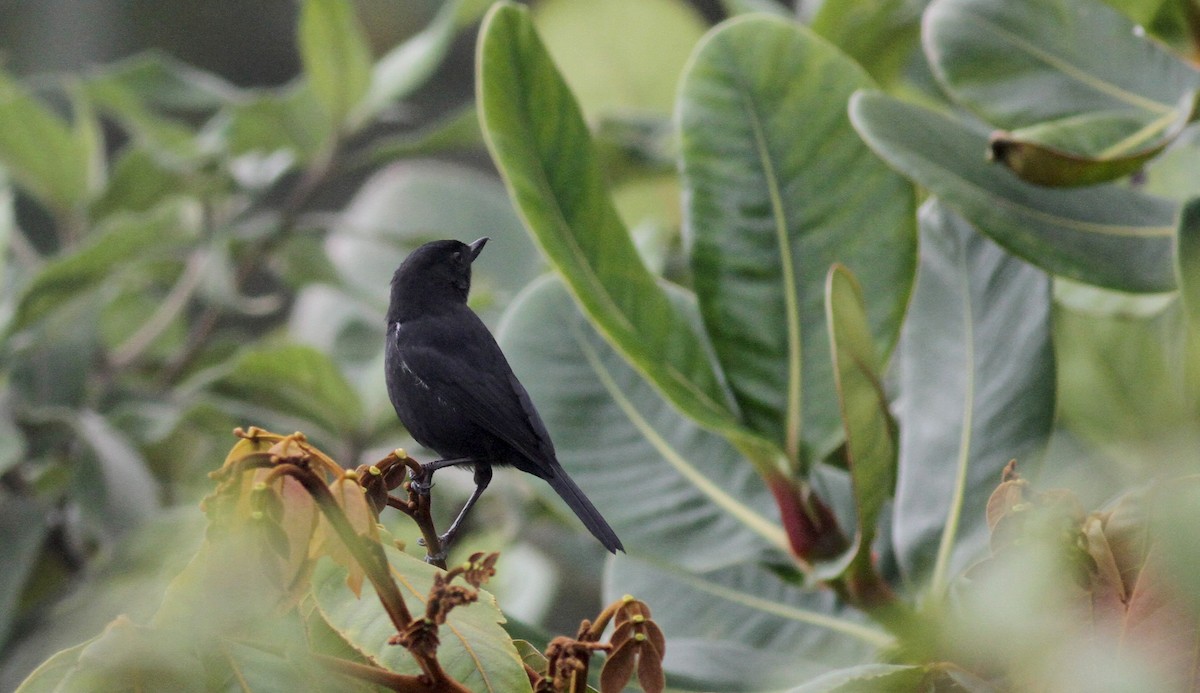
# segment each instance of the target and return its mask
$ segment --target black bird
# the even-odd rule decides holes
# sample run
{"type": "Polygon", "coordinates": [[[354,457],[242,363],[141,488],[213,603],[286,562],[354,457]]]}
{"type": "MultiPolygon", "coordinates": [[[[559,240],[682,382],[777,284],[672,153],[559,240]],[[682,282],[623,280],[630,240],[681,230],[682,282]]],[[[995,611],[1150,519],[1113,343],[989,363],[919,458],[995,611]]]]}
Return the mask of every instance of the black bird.
{"type": "Polygon", "coordinates": [[[467,305],[472,263],[488,240],[485,236],[468,245],[455,240],[433,241],[418,248],[405,259],[392,277],[385,356],[386,384],[395,411],[414,439],[442,458],[425,465],[426,475],[419,483],[427,490],[434,470],[449,466],[474,465],[475,490],[442,539],[444,548],[452,542],[465,516],[491,481],[493,465],[509,465],[547,481],[610,553],[624,548],[613,530],[558,462],[551,439],[525,388],[519,382],[490,331],[467,305]]]}

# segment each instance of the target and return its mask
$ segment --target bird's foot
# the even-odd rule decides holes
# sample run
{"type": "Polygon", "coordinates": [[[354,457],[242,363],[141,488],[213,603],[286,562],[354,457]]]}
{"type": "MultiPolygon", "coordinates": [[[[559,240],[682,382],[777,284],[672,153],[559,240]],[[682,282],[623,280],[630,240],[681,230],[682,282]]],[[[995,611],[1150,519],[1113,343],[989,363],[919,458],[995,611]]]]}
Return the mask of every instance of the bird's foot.
{"type": "Polygon", "coordinates": [[[411,490],[423,496],[428,496],[433,486],[432,477],[432,473],[426,474],[424,473],[412,478],[409,483],[411,490]]]}
{"type": "MultiPolygon", "coordinates": [[[[424,560],[428,563],[433,563],[445,560],[448,555],[451,543],[453,542],[456,532],[449,531],[439,537],[440,550],[435,553],[428,552],[424,560]]],[[[418,538],[417,541],[418,545],[426,548],[427,544],[424,538],[418,538]]]]}

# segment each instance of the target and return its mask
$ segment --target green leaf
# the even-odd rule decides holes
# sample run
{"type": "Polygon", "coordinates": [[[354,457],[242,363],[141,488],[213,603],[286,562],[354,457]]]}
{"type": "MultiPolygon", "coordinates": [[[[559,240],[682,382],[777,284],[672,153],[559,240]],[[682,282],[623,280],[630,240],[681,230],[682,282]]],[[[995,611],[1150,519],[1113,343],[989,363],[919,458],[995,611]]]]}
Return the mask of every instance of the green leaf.
{"type": "Polygon", "coordinates": [[[124,214],[113,218],[101,228],[89,235],[85,244],[66,255],[56,258],[44,266],[22,292],[11,329],[24,329],[74,298],[84,295],[118,275],[121,268],[135,262],[145,262],[169,257],[183,247],[183,222],[178,208],[168,207],[153,210],[145,214],[124,214]]]}
{"type": "Polygon", "coordinates": [[[692,689],[711,691],[777,690],[796,682],[835,669],[860,663],[895,643],[890,636],[867,622],[861,614],[841,605],[830,591],[810,591],[785,582],[761,564],[744,564],[696,574],[655,560],[619,555],[612,563],[604,581],[606,602],[628,593],[652,606],[654,619],[669,636],[664,664],[671,681],[693,682],[692,689]]]}
{"type": "Polygon", "coordinates": [[[362,423],[362,407],[358,396],[338,367],[326,354],[309,347],[285,344],[278,346],[258,346],[244,351],[233,364],[232,368],[209,385],[213,392],[318,424],[333,434],[346,434],[356,431],[362,423]]]}
{"type": "Polygon", "coordinates": [[[920,21],[924,3],[910,0],[826,0],[820,4],[811,24],[812,30],[836,46],[865,69],[875,81],[884,86],[889,86],[898,80],[910,59],[920,37],[920,21]]]}
{"type": "Polygon", "coordinates": [[[284,162],[293,165],[309,160],[320,151],[333,124],[310,83],[301,82],[278,91],[258,93],[255,97],[231,106],[215,121],[214,130],[227,140],[230,152],[240,157],[233,162],[236,166],[247,154],[263,159],[280,151],[291,159],[284,162]]]}
{"type": "Polygon", "coordinates": [[[7,643],[11,630],[25,610],[22,606],[22,595],[27,587],[27,583],[35,568],[48,532],[46,509],[33,499],[0,492],[0,555],[4,556],[5,570],[0,571],[0,647],[7,643]]]}
{"type": "Polygon", "coordinates": [[[827,673],[797,688],[790,689],[789,693],[891,693],[895,691],[910,691],[925,690],[922,684],[927,677],[926,668],[912,665],[880,664],[873,663],[860,665],[827,673]]]}
{"type": "Polygon", "coordinates": [[[526,9],[510,3],[497,3],[485,18],[479,41],[478,107],[489,149],[525,225],[588,316],[616,348],[676,406],[702,424],[729,437],[762,469],[770,468],[778,454],[768,442],[744,429],[736,420],[703,342],[642,262],[610,198],[589,133],[578,106],[534,30],[526,9]]]}
{"type": "Polygon", "coordinates": [[[389,105],[411,94],[431,77],[449,50],[458,31],[480,18],[490,2],[483,0],[448,0],[442,4],[430,24],[386,53],[373,65],[370,83],[364,98],[354,116],[361,123],[383,110],[389,105]]]}
{"type": "Polygon", "coordinates": [[[188,191],[191,180],[187,173],[164,163],[151,148],[134,145],[124,149],[113,163],[108,182],[103,192],[91,205],[90,212],[93,218],[102,219],[121,212],[147,212],[168,197],[188,191]]]}
{"type": "Polygon", "coordinates": [[[850,118],[865,141],[892,166],[927,188],[1004,248],[1052,273],[1114,289],[1137,292],[1167,291],[1174,287],[1172,252],[1176,207],[1171,202],[1113,184],[1074,190],[1047,189],[1021,181],[1007,169],[989,164],[985,158],[988,136],[984,128],[876,93],[860,92],[850,102],[850,118]]]}
{"type": "Polygon", "coordinates": [[[366,95],[371,83],[372,61],[366,37],[356,16],[353,4],[348,0],[304,0],[299,17],[298,40],[304,71],[315,94],[333,125],[339,129],[351,125],[348,121],[350,115],[366,95]]]}
{"type": "MultiPolygon", "coordinates": [[[[500,343],[550,431],[561,463],[615,528],[630,553],[646,553],[693,570],[708,570],[755,558],[767,547],[788,550],[769,492],[756,473],[726,441],[683,416],[613,350],[579,312],[559,280],[548,277],[534,283],[511,304],[498,333],[500,343]],[[637,464],[613,464],[614,459],[637,460],[637,464]]],[[[694,299],[674,290],[675,303],[697,321],[694,299]]]]}
{"type": "Polygon", "coordinates": [[[216,76],[188,66],[163,53],[152,51],[126,59],[86,76],[82,85],[83,92],[103,112],[113,117],[127,130],[154,150],[190,158],[200,154],[201,146],[195,139],[195,129],[186,121],[208,117],[237,98],[237,90],[216,76]]]}
{"type": "Polygon", "coordinates": [[[877,521],[884,506],[891,497],[895,483],[897,456],[896,425],[889,411],[882,380],[882,366],[870,328],[860,287],[854,276],[842,265],[831,266],[827,277],[826,308],[835,378],[846,436],[847,455],[856,506],[857,528],[854,541],[836,570],[837,574],[856,561],[870,566],[872,545],[877,521]]]}
{"type": "Polygon", "coordinates": [[[64,689],[60,688],[63,679],[78,665],[80,653],[100,636],[95,637],[72,647],[61,650],[46,660],[30,673],[17,689],[15,693],[54,693],[64,689]]]}
{"type": "Polygon", "coordinates": [[[1183,95],[1200,89],[1200,73],[1154,42],[1140,36],[1133,21],[1095,0],[935,0],[925,14],[924,43],[934,73],[956,100],[974,110],[982,119],[1008,130],[1082,114],[1124,111],[1148,121],[1174,113],[1183,95]]]}
{"type": "Polygon", "coordinates": [[[782,4],[777,0],[722,0],[721,4],[726,13],[732,16],[753,13],[764,13],[786,18],[792,18],[793,14],[790,8],[782,4]]]}
{"type": "Polygon", "coordinates": [[[145,458],[128,437],[101,414],[92,410],[82,410],[75,415],[70,422],[78,438],[87,448],[75,477],[76,497],[84,500],[84,506],[116,534],[122,533],[153,516],[161,506],[159,483],[150,472],[145,458]]]}
{"type": "Polygon", "coordinates": [[[533,19],[549,53],[587,118],[592,121],[613,113],[669,113],[679,77],[693,47],[705,31],[703,21],[689,4],[680,0],[549,0],[534,5],[533,19]]]}
{"type": "Polygon", "coordinates": [[[1055,362],[1050,340],[1050,283],[1045,274],[1006,253],[936,200],[921,209],[921,263],[898,357],[900,455],[891,534],[899,563],[910,583],[932,575],[932,592],[938,596],[950,577],[978,557],[987,546],[986,503],[1008,461],[1016,458],[1022,475],[1035,476],[1040,452],[1049,435],[1055,409],[1055,362]]]}
{"type": "Polygon", "coordinates": [[[1194,54],[1200,45],[1200,13],[1196,12],[1193,0],[1104,0],[1107,4],[1119,10],[1133,20],[1139,29],[1163,41],[1181,55],[1194,54]]]}
{"type": "Polygon", "coordinates": [[[204,691],[204,666],[197,654],[179,633],[173,633],[174,637],[167,637],[158,629],[137,625],[122,615],[108,625],[104,632],[79,651],[76,663],[60,682],[59,690],[72,691],[177,691],[187,693],[204,691]]]}
{"type": "Polygon", "coordinates": [[[56,211],[68,210],[84,202],[91,193],[93,157],[94,152],[88,141],[79,135],[83,130],[74,129],[29,93],[10,76],[0,72],[0,163],[7,167],[12,178],[41,202],[56,211]]]}
{"type": "Polygon", "coordinates": [[[382,165],[395,160],[465,150],[475,150],[484,145],[478,116],[475,107],[471,104],[430,125],[414,132],[379,138],[372,142],[369,151],[364,152],[359,161],[368,165],[382,165]]]}
{"type": "Polygon", "coordinates": [[[883,163],[856,137],[844,109],[853,90],[872,84],[863,71],[829,44],[793,22],[766,16],[746,16],[721,24],[704,39],[685,75],[678,104],[686,222],[691,237],[694,283],[709,336],[747,425],[782,447],[796,468],[836,447],[840,429],[823,308],[825,275],[832,262],[843,262],[865,279],[873,334],[889,350],[897,337],[915,265],[915,204],[912,186],[883,163]]]}
{"type": "Polygon", "coordinates": [[[24,458],[26,450],[26,441],[22,432],[18,427],[14,419],[12,390],[10,389],[4,396],[0,396],[0,475],[4,474],[21,462],[24,458]]]}
{"type": "MultiPolygon", "coordinates": [[[[480,589],[480,601],[455,608],[440,631],[439,661],[448,674],[474,691],[517,692],[531,690],[522,662],[510,638],[501,626],[504,619],[492,595],[480,589]]],[[[364,584],[362,598],[357,598],[345,586],[345,570],[327,560],[318,565],[313,578],[313,592],[318,607],[329,624],[362,655],[393,672],[414,675],[422,673],[415,661],[404,648],[386,644],[395,633],[395,628],[376,598],[370,583],[364,584]]],[[[387,552],[393,575],[400,578],[399,583],[409,609],[418,619],[425,612],[424,601],[432,586],[434,577],[440,570],[389,546],[387,552]]],[[[502,561],[500,570],[506,569],[502,561]]]]}

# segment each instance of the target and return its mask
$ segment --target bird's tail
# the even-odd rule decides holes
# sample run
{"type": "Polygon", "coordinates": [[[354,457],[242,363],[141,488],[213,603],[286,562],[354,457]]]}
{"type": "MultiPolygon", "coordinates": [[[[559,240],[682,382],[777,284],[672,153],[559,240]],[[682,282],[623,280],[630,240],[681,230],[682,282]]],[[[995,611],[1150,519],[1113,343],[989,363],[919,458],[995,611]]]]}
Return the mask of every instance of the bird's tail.
{"type": "Polygon", "coordinates": [[[561,467],[552,478],[545,479],[574,512],[588,529],[603,545],[609,552],[624,551],[623,545],[613,530],[599,512],[582,491],[566,473],[561,467]]]}

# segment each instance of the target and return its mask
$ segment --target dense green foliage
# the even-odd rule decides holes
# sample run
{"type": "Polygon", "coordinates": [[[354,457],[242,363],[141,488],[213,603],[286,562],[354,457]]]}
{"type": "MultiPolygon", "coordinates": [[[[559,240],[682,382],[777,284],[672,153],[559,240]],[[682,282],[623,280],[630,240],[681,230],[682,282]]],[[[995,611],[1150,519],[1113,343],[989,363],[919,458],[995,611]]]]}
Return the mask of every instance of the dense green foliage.
{"type": "MultiPolygon", "coordinates": [[[[668,684],[681,690],[1037,690],[1200,691],[1197,476],[1200,412],[1200,128],[1200,10],[1192,0],[827,0],[797,16],[768,0],[725,3],[731,18],[709,29],[676,0],[561,0],[492,6],[478,31],[475,110],[415,134],[393,134],[388,121],[437,66],[455,35],[483,15],[489,2],[451,0],[425,31],[382,56],[371,56],[350,0],[304,0],[298,36],[305,74],[281,90],[240,90],[154,54],[61,82],[47,99],[9,77],[0,78],[0,244],[4,244],[0,413],[0,639],[19,669],[95,634],[121,610],[161,627],[160,594],[196,546],[199,498],[238,424],[302,431],[344,465],[371,464],[404,439],[382,389],[382,311],[390,272],[417,240],[490,236],[473,293],[546,421],[564,464],[621,535],[629,553],[612,558],[537,537],[553,519],[518,488],[493,488],[479,512],[492,514],[468,544],[505,553],[494,590],[514,632],[537,641],[546,635],[521,617],[562,625],[575,581],[602,573],[605,602],[630,593],[648,604],[665,633],[668,684]],[[445,160],[412,157],[487,148],[500,179],[445,160]],[[69,618],[62,594],[86,564],[86,616],[69,618]]],[[[387,623],[373,600],[355,601],[327,561],[281,627],[306,628],[279,650],[386,656],[387,623]]],[[[232,670],[269,680],[278,659],[188,653],[193,672],[165,665],[180,640],[153,647],[122,619],[100,639],[50,660],[27,690],[104,672],[114,651],[163,665],[176,680],[232,686],[232,670]]],[[[464,641],[482,662],[516,660],[510,636],[484,626],[464,641]]],[[[205,590],[193,569],[176,580],[165,604],[205,590]]],[[[274,636],[239,624],[227,637],[242,647],[274,636]]],[[[415,545],[416,531],[385,516],[391,533],[415,545]]],[[[558,508],[548,491],[532,485],[542,508],[558,508]]]]}

